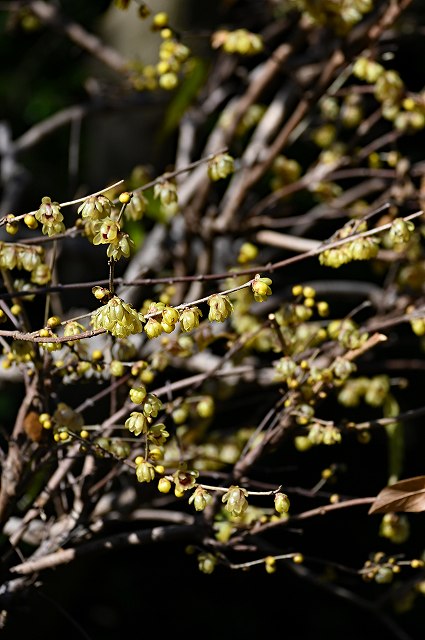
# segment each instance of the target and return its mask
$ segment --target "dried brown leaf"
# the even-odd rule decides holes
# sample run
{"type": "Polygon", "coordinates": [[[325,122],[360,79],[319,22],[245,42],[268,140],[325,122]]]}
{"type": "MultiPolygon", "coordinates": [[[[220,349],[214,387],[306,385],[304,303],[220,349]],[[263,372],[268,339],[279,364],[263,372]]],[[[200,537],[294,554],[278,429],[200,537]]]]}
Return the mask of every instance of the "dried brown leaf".
{"type": "Polygon", "coordinates": [[[23,423],[23,427],[26,434],[31,440],[35,442],[39,442],[42,438],[43,428],[39,420],[39,415],[34,411],[30,411],[24,419],[23,423]]]}
{"type": "Polygon", "coordinates": [[[378,495],[376,499],[372,504],[369,510],[369,514],[377,513],[398,512],[396,511],[407,512],[418,512],[425,511],[425,476],[419,476],[400,481],[384,488],[378,495]]]}

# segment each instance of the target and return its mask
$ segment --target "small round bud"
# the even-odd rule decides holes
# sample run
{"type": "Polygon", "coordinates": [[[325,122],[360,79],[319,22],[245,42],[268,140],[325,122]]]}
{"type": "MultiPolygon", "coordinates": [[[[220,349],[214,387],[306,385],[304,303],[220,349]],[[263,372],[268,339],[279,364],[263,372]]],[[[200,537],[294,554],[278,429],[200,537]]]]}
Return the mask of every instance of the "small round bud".
{"type": "Polygon", "coordinates": [[[49,317],[46,324],[47,324],[47,327],[52,328],[59,326],[61,322],[61,319],[57,316],[53,316],[49,317]]]}
{"type": "Polygon", "coordinates": [[[146,398],[147,392],[146,388],[144,386],[140,387],[135,387],[131,389],[130,390],[129,394],[131,401],[135,404],[141,404],[144,400],[146,398]]]}
{"type": "Polygon", "coordinates": [[[211,417],[214,413],[214,401],[212,397],[206,395],[196,406],[196,410],[199,416],[203,418],[207,418],[211,417]]]}
{"type": "Polygon", "coordinates": [[[96,299],[98,300],[102,300],[109,296],[110,293],[109,290],[103,287],[99,286],[96,286],[92,288],[92,292],[96,299]]]}
{"type": "Polygon", "coordinates": [[[30,214],[26,214],[24,217],[24,224],[30,229],[35,229],[38,227],[38,223],[35,217],[34,216],[30,214]]]}
{"type": "Polygon", "coordinates": [[[121,377],[124,373],[125,368],[124,367],[123,363],[118,360],[112,360],[110,364],[110,372],[112,376],[117,377],[121,377]]]}
{"type": "Polygon", "coordinates": [[[95,362],[99,361],[103,359],[103,353],[101,350],[97,349],[98,350],[93,350],[91,356],[92,361],[95,362]]]}
{"type": "Polygon", "coordinates": [[[178,77],[176,73],[172,72],[168,72],[166,73],[165,73],[159,77],[159,84],[162,89],[169,90],[173,90],[178,84],[178,77]]]}
{"type": "Polygon", "coordinates": [[[319,301],[317,304],[317,311],[320,317],[327,317],[329,314],[329,306],[327,302],[325,301],[319,301]]]}
{"type": "Polygon", "coordinates": [[[154,372],[150,369],[146,368],[140,374],[140,380],[145,384],[149,384],[153,382],[155,376],[154,372]]]}
{"type": "Polygon", "coordinates": [[[294,555],[292,559],[295,564],[301,564],[304,562],[304,558],[303,554],[299,553],[294,554],[294,555]]]}
{"type": "Polygon", "coordinates": [[[420,559],[413,559],[410,564],[410,565],[413,569],[422,568],[424,567],[424,561],[420,559]]]}
{"type": "Polygon", "coordinates": [[[183,403],[172,411],[171,416],[175,424],[178,425],[184,424],[188,417],[189,413],[189,407],[187,404],[183,403]]]}
{"type": "Polygon", "coordinates": [[[5,226],[5,229],[7,233],[11,235],[15,235],[18,231],[19,227],[18,223],[14,221],[14,216],[8,216],[7,218],[7,222],[5,226]]]}
{"type": "Polygon", "coordinates": [[[313,444],[310,439],[306,436],[296,436],[294,439],[294,444],[296,449],[301,452],[307,451],[309,449],[313,446],[313,444]]]}
{"type": "MultiPolygon", "coordinates": [[[[163,459],[164,455],[164,451],[162,447],[157,446],[155,447],[150,448],[149,453],[149,457],[153,460],[157,461],[163,459]]],[[[158,470],[159,466],[155,468],[158,473],[160,473],[158,470]]],[[[160,472],[164,474],[164,471],[160,472]]]]}
{"type": "Polygon", "coordinates": [[[244,242],[240,248],[239,253],[237,260],[239,264],[245,264],[253,260],[257,257],[258,253],[258,248],[253,244],[249,242],[244,242]]]}
{"type": "Polygon", "coordinates": [[[173,34],[172,30],[169,28],[163,28],[160,33],[161,37],[165,40],[172,38],[173,34]]]}
{"type": "Polygon", "coordinates": [[[158,483],[158,490],[162,493],[169,493],[170,490],[172,485],[170,481],[166,478],[161,478],[158,483]]]}
{"type": "Polygon", "coordinates": [[[133,195],[127,192],[124,192],[119,195],[119,202],[122,204],[128,204],[130,201],[133,195]]]}
{"type": "Polygon", "coordinates": [[[155,30],[162,30],[163,28],[168,26],[169,18],[167,13],[165,12],[157,12],[153,17],[152,24],[152,28],[155,30]]]}

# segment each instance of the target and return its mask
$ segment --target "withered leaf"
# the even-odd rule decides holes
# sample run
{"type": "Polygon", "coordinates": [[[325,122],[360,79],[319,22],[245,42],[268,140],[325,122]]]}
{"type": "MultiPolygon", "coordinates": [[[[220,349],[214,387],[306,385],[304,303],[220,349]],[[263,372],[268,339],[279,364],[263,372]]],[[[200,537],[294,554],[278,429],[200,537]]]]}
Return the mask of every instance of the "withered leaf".
{"type": "Polygon", "coordinates": [[[384,488],[378,495],[369,510],[369,514],[377,513],[398,512],[396,511],[407,512],[418,512],[425,511],[425,476],[419,476],[400,481],[384,488]]]}
{"type": "Polygon", "coordinates": [[[31,440],[38,443],[41,439],[43,431],[43,428],[39,420],[39,415],[34,411],[30,411],[24,419],[23,423],[23,427],[26,434],[31,440]]]}

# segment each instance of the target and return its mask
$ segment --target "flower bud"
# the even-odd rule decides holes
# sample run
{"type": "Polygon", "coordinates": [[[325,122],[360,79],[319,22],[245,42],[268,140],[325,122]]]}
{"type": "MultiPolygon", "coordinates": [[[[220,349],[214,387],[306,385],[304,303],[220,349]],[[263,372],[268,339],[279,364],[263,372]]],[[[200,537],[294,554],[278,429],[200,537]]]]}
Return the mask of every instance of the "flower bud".
{"type": "Polygon", "coordinates": [[[198,555],[198,564],[199,570],[203,573],[207,574],[211,574],[214,570],[217,560],[212,554],[203,552],[198,555]]]}
{"type": "Polygon", "coordinates": [[[290,506],[290,502],[287,495],[283,493],[279,492],[275,494],[274,501],[274,505],[277,512],[281,514],[286,513],[289,511],[290,506]]]}
{"type": "Polygon", "coordinates": [[[226,295],[218,294],[214,294],[208,299],[207,304],[209,305],[210,309],[208,316],[208,320],[211,322],[215,321],[218,322],[224,322],[230,315],[232,313],[233,307],[229,299],[226,295]]]}
{"type": "Polygon", "coordinates": [[[223,179],[227,177],[234,172],[234,160],[228,153],[224,153],[216,156],[209,162],[208,167],[208,175],[211,180],[216,181],[223,179]]]}
{"type": "Polygon", "coordinates": [[[135,387],[131,389],[130,390],[129,394],[131,401],[135,404],[141,404],[144,400],[146,397],[147,393],[146,389],[143,385],[142,387],[135,387]]]}
{"type": "Polygon", "coordinates": [[[202,317],[202,312],[196,306],[191,308],[185,308],[182,312],[180,316],[181,329],[185,332],[188,332],[199,326],[200,317],[202,317]]]}
{"type": "Polygon", "coordinates": [[[209,503],[213,497],[206,490],[199,486],[198,486],[195,491],[190,497],[188,501],[189,505],[193,503],[196,511],[203,511],[209,503]]]}
{"type": "Polygon", "coordinates": [[[222,501],[225,505],[226,510],[234,517],[238,517],[242,515],[246,510],[248,506],[247,495],[248,497],[248,492],[244,489],[237,486],[232,486],[228,490],[222,497],[222,501]]]}
{"type": "Polygon", "coordinates": [[[139,412],[132,412],[129,418],[125,421],[125,426],[129,431],[135,433],[133,434],[137,436],[143,433],[147,433],[148,424],[147,419],[145,415],[139,412]]]}
{"type": "Polygon", "coordinates": [[[258,273],[251,285],[254,296],[255,301],[262,302],[266,300],[272,293],[270,286],[268,286],[272,284],[272,280],[267,277],[261,278],[258,273]]]}
{"type": "Polygon", "coordinates": [[[136,466],[136,474],[138,482],[151,482],[155,477],[155,471],[154,466],[150,463],[145,461],[136,466]]]}

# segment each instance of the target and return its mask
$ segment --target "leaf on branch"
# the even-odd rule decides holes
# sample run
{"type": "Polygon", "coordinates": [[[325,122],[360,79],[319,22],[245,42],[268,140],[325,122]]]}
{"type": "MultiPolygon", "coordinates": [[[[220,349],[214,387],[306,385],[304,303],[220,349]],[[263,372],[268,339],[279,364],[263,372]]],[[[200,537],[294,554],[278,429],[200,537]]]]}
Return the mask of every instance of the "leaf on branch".
{"type": "Polygon", "coordinates": [[[42,439],[43,428],[40,422],[39,418],[39,414],[34,411],[30,411],[25,417],[23,423],[23,428],[28,438],[34,442],[38,442],[42,439]]]}
{"type": "Polygon", "coordinates": [[[402,511],[403,512],[418,512],[425,511],[425,476],[420,476],[400,481],[384,488],[378,495],[376,499],[371,506],[368,513],[370,514],[402,511]]]}

